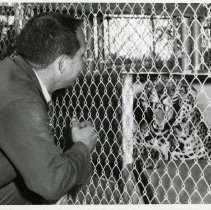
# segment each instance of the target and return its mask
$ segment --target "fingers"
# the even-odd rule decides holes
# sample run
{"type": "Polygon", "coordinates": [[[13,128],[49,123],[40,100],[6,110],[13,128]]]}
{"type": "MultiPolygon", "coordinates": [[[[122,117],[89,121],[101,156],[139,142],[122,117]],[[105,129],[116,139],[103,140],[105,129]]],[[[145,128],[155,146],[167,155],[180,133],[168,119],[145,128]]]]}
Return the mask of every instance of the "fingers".
{"type": "Polygon", "coordinates": [[[91,127],[89,126],[94,127],[91,121],[88,121],[86,120],[82,122],[81,121],[80,126],[81,128],[86,127],[91,127]]]}
{"type": "Polygon", "coordinates": [[[84,121],[80,123],[80,127],[83,128],[86,126],[85,122],[84,121]]]}
{"type": "Polygon", "coordinates": [[[95,130],[94,126],[91,121],[87,121],[87,120],[80,123],[75,119],[74,118],[71,120],[72,124],[72,139],[74,143],[81,142],[85,144],[88,148],[90,152],[95,148],[97,141],[98,137],[99,137],[97,132],[95,130]]]}
{"type": "Polygon", "coordinates": [[[75,127],[80,128],[80,127],[76,119],[74,118],[72,118],[71,123],[72,123],[72,127],[75,127]]]}
{"type": "Polygon", "coordinates": [[[94,127],[92,122],[87,120],[84,121],[79,123],[78,122],[76,119],[77,118],[72,118],[71,123],[72,123],[72,127],[85,128],[83,127],[89,126],[94,127]]]}
{"type": "Polygon", "coordinates": [[[87,127],[88,126],[93,126],[93,123],[90,121],[86,121],[88,120],[84,121],[87,127]]]}

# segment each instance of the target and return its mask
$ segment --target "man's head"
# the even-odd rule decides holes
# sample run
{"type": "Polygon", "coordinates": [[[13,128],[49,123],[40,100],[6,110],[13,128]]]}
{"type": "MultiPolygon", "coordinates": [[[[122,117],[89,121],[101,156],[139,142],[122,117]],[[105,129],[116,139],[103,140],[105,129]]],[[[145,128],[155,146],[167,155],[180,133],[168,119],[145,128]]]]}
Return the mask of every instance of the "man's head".
{"type": "Polygon", "coordinates": [[[50,87],[53,89],[57,89],[69,86],[78,75],[82,68],[83,64],[83,57],[85,50],[85,43],[84,36],[82,31],[81,26],[82,21],[74,18],[70,16],[52,12],[50,13],[42,13],[35,16],[27,22],[25,26],[21,32],[17,40],[17,47],[16,52],[21,56],[32,66],[32,68],[38,72],[47,69],[53,69],[51,73],[50,77],[53,76],[54,83],[55,87],[50,87]]]}

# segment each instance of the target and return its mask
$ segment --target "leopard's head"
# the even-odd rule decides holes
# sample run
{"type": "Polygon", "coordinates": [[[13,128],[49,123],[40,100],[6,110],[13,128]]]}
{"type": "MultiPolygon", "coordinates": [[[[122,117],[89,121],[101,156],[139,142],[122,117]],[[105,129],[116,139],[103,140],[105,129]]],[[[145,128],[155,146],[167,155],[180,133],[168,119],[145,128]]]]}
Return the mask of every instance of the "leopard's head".
{"type": "MultiPolygon", "coordinates": [[[[172,79],[170,79],[166,77],[162,77],[152,81],[147,81],[144,86],[143,90],[138,97],[140,108],[141,109],[142,121],[144,120],[149,126],[153,126],[153,128],[158,131],[156,132],[161,132],[167,129],[169,129],[169,126],[174,123],[172,122],[175,120],[175,116],[177,112],[181,102],[181,97],[182,97],[179,93],[178,95],[178,90],[177,83],[172,79]]],[[[137,112],[139,111],[134,110],[137,112]]]]}

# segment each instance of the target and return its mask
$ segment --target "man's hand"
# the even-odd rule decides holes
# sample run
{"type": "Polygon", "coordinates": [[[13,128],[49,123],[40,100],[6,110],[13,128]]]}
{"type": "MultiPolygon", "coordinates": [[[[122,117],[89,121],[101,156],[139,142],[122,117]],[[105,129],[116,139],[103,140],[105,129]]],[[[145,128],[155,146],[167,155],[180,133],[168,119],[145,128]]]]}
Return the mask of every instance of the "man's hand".
{"type": "Polygon", "coordinates": [[[90,152],[94,149],[98,135],[97,134],[94,130],[94,128],[91,122],[89,121],[85,121],[79,124],[78,123],[76,119],[72,119],[72,139],[74,143],[81,142],[85,144],[88,148],[90,152]]]}

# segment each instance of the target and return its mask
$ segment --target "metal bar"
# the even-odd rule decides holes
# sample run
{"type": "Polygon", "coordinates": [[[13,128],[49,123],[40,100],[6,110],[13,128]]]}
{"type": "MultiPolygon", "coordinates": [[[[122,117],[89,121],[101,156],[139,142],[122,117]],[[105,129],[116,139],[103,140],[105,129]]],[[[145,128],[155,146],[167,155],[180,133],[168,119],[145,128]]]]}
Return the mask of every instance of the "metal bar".
{"type": "Polygon", "coordinates": [[[197,73],[199,72],[193,73],[182,72],[180,73],[181,72],[176,73],[172,72],[173,73],[165,72],[123,72],[120,74],[124,75],[128,75],[126,74],[133,75],[171,75],[175,76],[173,75],[184,76],[208,76],[208,77],[211,76],[211,72],[207,73],[208,72],[202,73],[197,73]]]}
{"type": "MultiPolygon", "coordinates": [[[[179,33],[176,25],[177,23],[177,19],[175,18],[173,18],[173,35],[174,39],[173,44],[173,49],[174,55],[176,55],[178,51],[178,47],[177,43],[178,39],[177,40],[178,34],[179,33]]],[[[178,57],[174,58],[177,59],[178,59],[178,57]]]]}
{"type": "Polygon", "coordinates": [[[190,18],[188,18],[184,17],[182,20],[182,42],[183,46],[182,55],[182,67],[183,71],[188,71],[192,70],[190,68],[190,39],[189,35],[190,23],[190,18]]]}
{"type": "Polygon", "coordinates": [[[103,20],[103,16],[102,14],[98,14],[97,17],[97,36],[98,52],[98,68],[101,73],[104,69],[105,54],[104,51],[104,29],[103,20]]]}
{"type": "MultiPolygon", "coordinates": [[[[187,4],[189,3],[156,3],[154,4],[150,3],[82,3],[80,4],[76,3],[78,7],[74,9],[74,12],[78,13],[82,13],[83,10],[86,14],[89,14],[91,10],[89,9],[92,8],[93,13],[98,13],[99,11],[99,6],[100,4],[101,11],[102,13],[107,14],[112,14],[123,15],[127,14],[144,15],[151,15],[153,9],[153,11],[154,15],[159,15],[163,14],[163,5],[165,4],[166,8],[166,10],[170,16],[181,16],[182,13],[185,16],[192,16],[196,14],[199,16],[206,16],[209,12],[209,5],[207,4],[193,3],[187,4]],[[108,4],[109,4],[109,10],[108,8],[108,4]]],[[[63,7],[63,3],[45,3],[46,7],[50,4],[51,4],[52,8],[58,8],[62,9],[63,7]]],[[[67,3],[66,5],[67,7],[72,3],[67,3]]]]}
{"type": "Polygon", "coordinates": [[[194,18],[192,25],[192,34],[194,41],[193,50],[194,52],[192,58],[192,62],[194,69],[193,68],[194,72],[195,72],[199,71],[201,68],[201,32],[200,34],[201,30],[201,25],[199,20],[195,19],[194,18]]]}
{"type": "Polygon", "coordinates": [[[15,35],[17,36],[20,32],[21,28],[22,30],[23,15],[23,10],[21,4],[22,3],[14,3],[14,9],[15,13],[14,20],[14,25],[15,35]]]}
{"type": "Polygon", "coordinates": [[[94,17],[93,15],[90,15],[88,20],[87,21],[86,28],[86,32],[87,42],[89,46],[87,46],[88,50],[87,51],[87,59],[89,71],[93,72],[95,68],[94,55],[94,19],[93,21],[94,17]]]}

